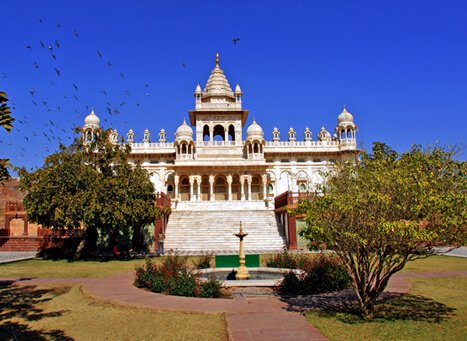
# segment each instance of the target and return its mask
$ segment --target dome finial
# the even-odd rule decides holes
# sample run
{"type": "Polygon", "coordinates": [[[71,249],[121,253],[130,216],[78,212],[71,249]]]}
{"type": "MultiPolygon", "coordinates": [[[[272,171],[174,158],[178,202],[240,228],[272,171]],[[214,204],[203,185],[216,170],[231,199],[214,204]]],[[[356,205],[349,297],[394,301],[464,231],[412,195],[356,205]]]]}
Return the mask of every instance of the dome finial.
{"type": "Polygon", "coordinates": [[[217,51],[216,53],[215,66],[218,67],[219,67],[219,54],[217,51]]]}

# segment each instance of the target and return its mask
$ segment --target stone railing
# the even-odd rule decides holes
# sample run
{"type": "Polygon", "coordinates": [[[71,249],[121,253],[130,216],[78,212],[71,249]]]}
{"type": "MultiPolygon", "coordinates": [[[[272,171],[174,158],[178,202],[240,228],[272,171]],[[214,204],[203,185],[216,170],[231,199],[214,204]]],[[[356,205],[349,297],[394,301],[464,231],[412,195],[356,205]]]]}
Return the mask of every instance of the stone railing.
{"type": "Polygon", "coordinates": [[[137,149],[158,148],[156,149],[163,148],[168,148],[166,149],[174,148],[174,143],[172,142],[134,142],[130,144],[130,145],[132,149],[137,149]]]}
{"type": "Polygon", "coordinates": [[[241,143],[237,143],[234,141],[198,141],[196,144],[197,147],[201,147],[216,146],[216,147],[221,146],[235,146],[237,145],[242,146],[242,144],[241,143]]]}
{"type": "Polygon", "coordinates": [[[241,103],[237,102],[196,102],[195,105],[195,109],[197,110],[201,110],[222,109],[231,110],[234,109],[241,110],[242,108],[241,103]]]}

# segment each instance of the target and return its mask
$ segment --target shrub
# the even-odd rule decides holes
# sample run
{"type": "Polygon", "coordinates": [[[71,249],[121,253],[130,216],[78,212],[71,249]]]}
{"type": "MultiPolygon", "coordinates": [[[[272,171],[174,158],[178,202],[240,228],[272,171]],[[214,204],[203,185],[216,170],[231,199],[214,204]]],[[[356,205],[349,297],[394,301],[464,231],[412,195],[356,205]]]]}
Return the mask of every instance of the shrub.
{"type": "Polygon", "coordinates": [[[266,260],[266,265],[269,267],[283,268],[296,269],[301,269],[305,270],[309,268],[312,262],[311,258],[305,254],[290,254],[285,248],[281,253],[274,254],[272,257],[266,260]]]}
{"type": "Polygon", "coordinates": [[[281,293],[288,295],[306,295],[330,292],[341,290],[348,287],[350,283],[350,278],[344,266],[336,256],[332,255],[319,254],[316,258],[308,264],[304,274],[298,275],[291,271],[285,274],[281,287],[281,293]]]}
{"type": "Polygon", "coordinates": [[[193,262],[196,269],[201,269],[210,268],[211,264],[212,255],[210,254],[205,254],[207,255],[202,255],[195,259],[193,262]]]}
{"type": "Polygon", "coordinates": [[[136,276],[134,285],[140,288],[146,288],[154,292],[180,296],[195,296],[198,294],[204,297],[220,297],[220,293],[221,283],[215,279],[210,278],[207,282],[200,284],[198,280],[197,275],[190,270],[187,264],[187,258],[176,254],[166,256],[161,264],[154,264],[151,259],[147,259],[145,264],[136,268],[136,276]]]}
{"type": "Polygon", "coordinates": [[[213,276],[210,276],[207,281],[201,284],[201,297],[206,298],[219,298],[221,297],[221,293],[222,283],[213,276]]]}

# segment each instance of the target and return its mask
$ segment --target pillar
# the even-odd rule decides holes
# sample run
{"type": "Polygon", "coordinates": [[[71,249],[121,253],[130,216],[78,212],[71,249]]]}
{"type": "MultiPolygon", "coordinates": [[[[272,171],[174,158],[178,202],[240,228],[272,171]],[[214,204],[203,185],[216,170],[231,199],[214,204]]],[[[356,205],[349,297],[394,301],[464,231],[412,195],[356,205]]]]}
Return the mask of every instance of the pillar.
{"type": "Polygon", "coordinates": [[[248,186],[247,188],[248,198],[249,202],[251,199],[251,191],[252,177],[250,176],[247,177],[247,182],[248,186]]]}
{"type": "Polygon", "coordinates": [[[209,127],[210,141],[211,142],[213,142],[213,127],[212,125],[210,126],[209,127]]]}
{"type": "Polygon", "coordinates": [[[214,175],[209,175],[210,192],[210,201],[215,201],[214,192],[214,183],[215,179],[214,175]]]}
{"type": "Polygon", "coordinates": [[[202,200],[201,189],[201,177],[198,177],[197,180],[197,189],[198,201],[201,201],[202,200]]]}
{"type": "Polygon", "coordinates": [[[179,181],[179,177],[180,176],[176,175],[174,177],[174,184],[175,188],[174,189],[175,192],[174,196],[175,200],[178,200],[179,198],[179,192],[178,187],[179,181]]]}
{"type": "Polygon", "coordinates": [[[227,175],[228,192],[228,201],[232,201],[232,184],[233,178],[232,180],[232,175],[227,175]]]}
{"type": "Polygon", "coordinates": [[[296,223],[296,217],[292,216],[287,213],[286,215],[287,223],[287,230],[289,239],[288,242],[288,246],[289,250],[297,250],[298,248],[297,242],[296,223]]]}
{"type": "Polygon", "coordinates": [[[240,181],[241,197],[241,201],[244,201],[245,199],[245,195],[244,186],[245,178],[242,176],[240,176],[240,181]]]}
{"type": "Polygon", "coordinates": [[[28,235],[28,222],[26,217],[23,217],[24,224],[23,235],[26,236],[28,235]]]}
{"type": "Polygon", "coordinates": [[[263,191],[263,200],[266,200],[267,198],[267,175],[265,174],[263,175],[262,175],[263,191]]]}
{"type": "Polygon", "coordinates": [[[194,189],[193,191],[194,180],[192,176],[189,177],[190,191],[190,201],[194,201],[194,189]]]}

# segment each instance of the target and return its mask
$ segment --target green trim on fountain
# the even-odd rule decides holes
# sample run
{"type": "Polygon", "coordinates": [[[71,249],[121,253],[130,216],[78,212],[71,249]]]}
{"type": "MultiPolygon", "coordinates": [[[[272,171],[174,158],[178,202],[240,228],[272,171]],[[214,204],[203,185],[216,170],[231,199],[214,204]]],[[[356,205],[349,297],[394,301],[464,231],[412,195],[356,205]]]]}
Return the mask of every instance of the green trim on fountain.
{"type": "MultiPolygon", "coordinates": [[[[215,258],[215,267],[218,268],[238,268],[239,264],[239,255],[216,255],[215,258]]],[[[260,259],[258,254],[250,254],[245,256],[246,264],[247,267],[259,267],[260,265],[260,259]]]]}

